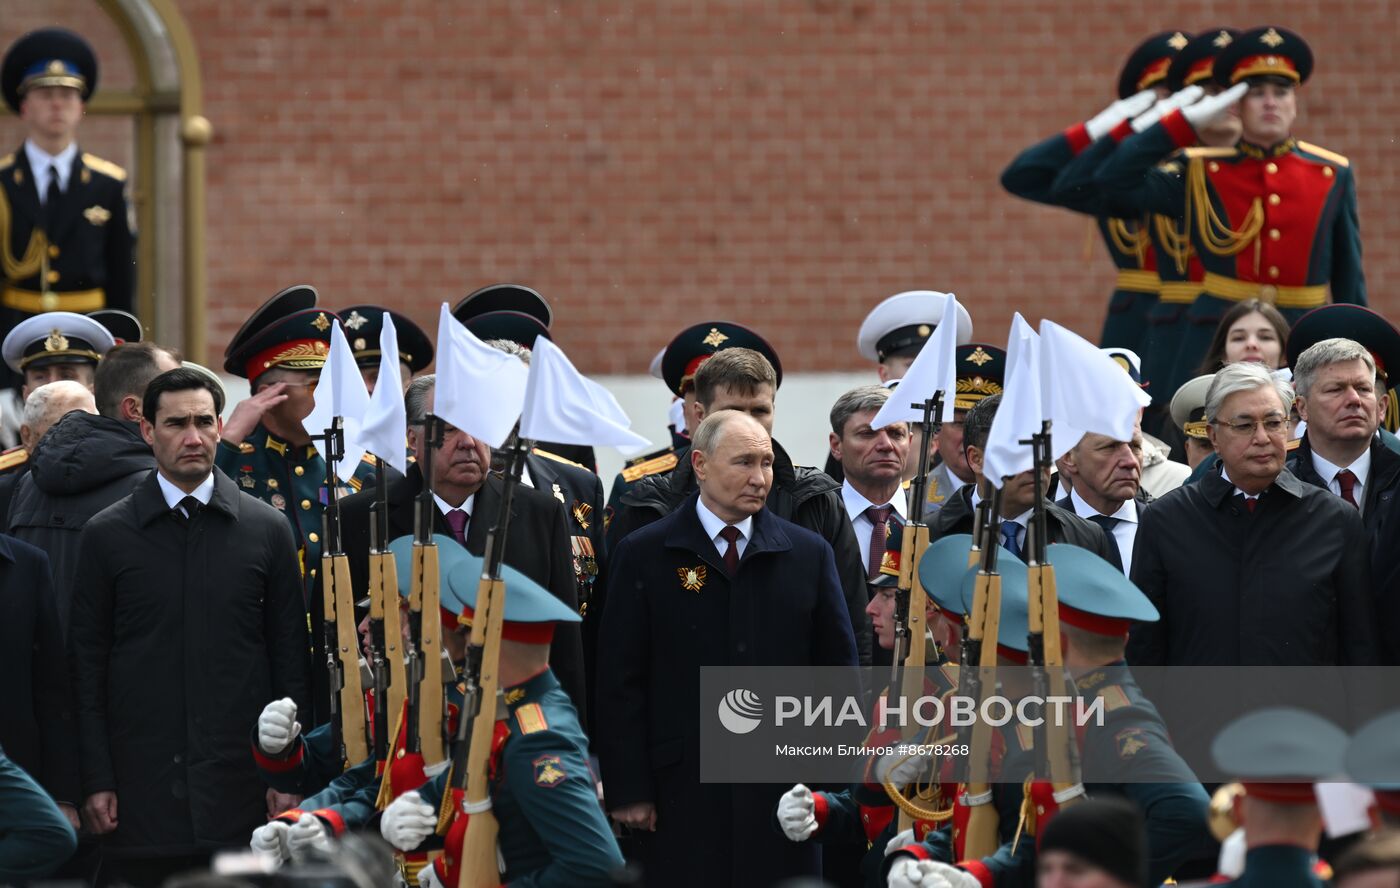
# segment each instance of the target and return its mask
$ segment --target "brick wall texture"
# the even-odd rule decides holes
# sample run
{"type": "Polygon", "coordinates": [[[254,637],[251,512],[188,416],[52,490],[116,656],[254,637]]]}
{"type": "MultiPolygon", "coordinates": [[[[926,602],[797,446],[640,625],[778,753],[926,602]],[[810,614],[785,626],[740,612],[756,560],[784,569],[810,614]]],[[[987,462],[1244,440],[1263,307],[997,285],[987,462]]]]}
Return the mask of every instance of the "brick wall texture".
{"type": "MultiPolygon", "coordinates": [[[[217,353],[251,309],[286,283],[311,281],[329,303],[382,302],[434,328],[437,304],[501,279],[530,283],[555,304],[557,340],[587,373],[643,373],[652,354],[682,325],[720,316],[748,323],[772,339],[790,372],[861,367],[853,338],[863,314],[882,297],[909,288],[951,289],[972,309],[979,339],[1003,342],[1012,310],[1053,318],[1095,338],[1113,275],[1086,219],[1014,199],[999,189],[998,173],[1020,148],[1100,110],[1111,99],[1119,65],[1135,41],[1156,30],[1278,24],[1305,35],[1318,57],[1314,77],[1301,93],[1298,135],[1350,156],[1356,169],[1371,303],[1386,313],[1400,310],[1390,287],[1400,280],[1400,190],[1395,153],[1400,87],[1387,75],[1400,4],[1381,0],[1143,3],[1046,0],[935,2],[931,0],[470,0],[177,0],[199,47],[206,105],[216,135],[209,152],[209,348],[217,353]]],[[[0,42],[45,23],[85,30],[99,48],[108,85],[130,85],[132,66],[120,37],[95,0],[0,0],[0,42]]],[[[120,160],[131,157],[129,124],[102,118],[83,132],[87,149],[120,160]]],[[[13,118],[0,121],[0,144],[19,144],[13,118]]]]}

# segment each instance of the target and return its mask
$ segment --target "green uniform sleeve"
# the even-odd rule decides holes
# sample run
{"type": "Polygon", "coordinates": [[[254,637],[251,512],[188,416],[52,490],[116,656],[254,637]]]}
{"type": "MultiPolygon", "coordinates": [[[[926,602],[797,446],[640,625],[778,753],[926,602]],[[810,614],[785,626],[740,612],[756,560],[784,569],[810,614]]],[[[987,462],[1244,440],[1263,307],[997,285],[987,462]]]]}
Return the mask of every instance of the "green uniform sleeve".
{"type": "Polygon", "coordinates": [[[1183,216],[1185,208],[1185,183],[1179,175],[1157,166],[1179,148],[1177,141],[1163,123],[1158,123],[1142,132],[1127,138],[1103,160],[1094,177],[1094,182],[1101,197],[1125,215],[1159,214],[1175,218],[1183,216]]]}
{"type": "Polygon", "coordinates": [[[1342,201],[1337,214],[1332,235],[1332,255],[1333,265],[1330,278],[1330,288],[1333,302],[1367,305],[1367,298],[1362,260],[1362,254],[1357,203],[1354,180],[1350,167],[1339,170],[1344,176],[1342,201]]]}
{"type": "Polygon", "coordinates": [[[1059,133],[1031,146],[1020,153],[1002,173],[1001,184],[1011,194],[1024,199],[1045,204],[1056,204],[1051,196],[1055,180],[1059,174],[1074,158],[1074,149],[1065,133],[1059,133]]]}
{"type": "Polygon", "coordinates": [[[0,752],[0,882],[20,881],[49,875],[72,855],[77,845],[76,833],[53,801],[25,771],[0,752]]]}

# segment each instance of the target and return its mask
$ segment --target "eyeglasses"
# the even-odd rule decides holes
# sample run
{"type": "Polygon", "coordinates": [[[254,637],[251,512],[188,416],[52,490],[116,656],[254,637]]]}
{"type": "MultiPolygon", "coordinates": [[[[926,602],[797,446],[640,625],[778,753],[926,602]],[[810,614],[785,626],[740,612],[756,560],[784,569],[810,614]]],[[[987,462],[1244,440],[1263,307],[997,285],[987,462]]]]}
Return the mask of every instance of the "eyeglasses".
{"type": "Polygon", "coordinates": [[[1269,437],[1278,437],[1283,434],[1287,426],[1287,419],[1274,417],[1261,420],[1254,420],[1238,422],[1214,422],[1218,426],[1222,426],[1228,429],[1234,434],[1241,437],[1253,436],[1257,427],[1262,427],[1269,437]]]}

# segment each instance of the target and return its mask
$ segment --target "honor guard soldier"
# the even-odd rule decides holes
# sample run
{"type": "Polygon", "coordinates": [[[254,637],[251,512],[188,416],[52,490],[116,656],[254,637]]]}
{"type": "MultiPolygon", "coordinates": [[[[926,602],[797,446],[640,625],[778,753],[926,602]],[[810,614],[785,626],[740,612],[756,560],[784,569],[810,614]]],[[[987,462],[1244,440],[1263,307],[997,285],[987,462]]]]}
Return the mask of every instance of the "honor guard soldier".
{"type": "Polygon", "coordinates": [[[396,332],[400,365],[400,377],[397,381],[405,391],[413,376],[432,363],[434,356],[434,345],[421,328],[406,316],[375,305],[358,305],[336,312],[367,388],[372,393],[378,379],[380,367],[380,339],[385,312],[390,315],[396,332]]]}
{"type": "MultiPolygon", "coordinates": [[[[580,621],[578,615],[537,584],[518,574],[507,581],[499,670],[502,693],[494,704],[499,721],[478,721],[473,730],[495,730],[490,765],[490,809],[498,824],[497,852],[503,865],[503,883],[608,886],[624,861],[600,806],[587,753],[587,740],[572,704],[547,664],[549,647],[556,624],[580,621]]],[[[458,885],[458,867],[469,815],[450,767],[416,791],[401,796],[386,809],[379,825],[383,836],[398,849],[411,852],[435,831],[445,835],[445,849],[419,883],[441,887],[458,885]]],[[[470,561],[456,566],[443,580],[465,604],[460,620],[471,621],[482,571],[481,559],[469,556],[470,561]]]]}
{"type": "Polygon", "coordinates": [[[1089,120],[1079,123],[1023,151],[1002,174],[1001,183],[1009,193],[1032,201],[1059,206],[1093,215],[1118,274],[1109,304],[1100,343],[1143,351],[1147,316],[1156,301],[1159,288],[1156,256],[1149,239],[1145,217],[1134,211],[1121,216],[1095,199],[1085,204],[1062,200],[1055,192],[1056,180],[1071,162],[1097,142],[1106,139],[1106,151],[1131,133],[1128,121],[1168,95],[1166,80],[1173,58],[1188,44],[1188,36],[1179,31],[1166,31],[1150,37],[1133,50],[1120,72],[1117,101],[1089,120]]]}
{"type": "Polygon", "coordinates": [[[1346,157],[1292,137],[1292,125],[1297,114],[1296,87],[1306,81],[1314,65],[1311,50],[1299,35],[1273,26],[1247,31],[1224,48],[1213,60],[1213,77],[1226,91],[1165,114],[1159,122],[1127,140],[1102,164],[1096,184],[1115,203],[1182,220],[1188,240],[1204,267],[1203,293],[1192,305],[1177,367],[1191,367],[1205,352],[1219,320],[1232,303],[1257,298],[1276,306],[1290,322],[1329,301],[1365,305],[1366,297],[1353,172],[1346,157]],[[1213,126],[1238,101],[1243,138],[1232,147],[1196,147],[1200,133],[1213,126]],[[1179,149],[1185,149],[1176,166],[1158,164],[1179,149]]]}
{"type": "Polygon", "coordinates": [[[1400,744],[1395,743],[1400,734],[1400,711],[1394,711],[1368,722],[1357,731],[1348,745],[1345,758],[1346,773],[1355,781],[1372,789],[1375,801],[1373,817],[1378,828],[1400,829],[1400,744]]]}
{"type": "MultiPolygon", "coordinates": [[[[723,321],[710,321],[693,325],[679,332],[661,353],[660,375],[673,396],[682,400],[687,425],[696,424],[694,377],[701,364],[719,351],[736,347],[752,349],[763,355],[773,366],[780,387],[782,379],[782,366],[776,352],[768,342],[755,332],[741,325],[723,321]]],[[[608,551],[612,550],[620,540],[614,532],[615,520],[623,506],[620,500],[643,477],[668,474],[682,460],[688,459],[689,446],[683,448],[656,452],[632,459],[614,480],[608,496],[605,517],[608,551]]]]}

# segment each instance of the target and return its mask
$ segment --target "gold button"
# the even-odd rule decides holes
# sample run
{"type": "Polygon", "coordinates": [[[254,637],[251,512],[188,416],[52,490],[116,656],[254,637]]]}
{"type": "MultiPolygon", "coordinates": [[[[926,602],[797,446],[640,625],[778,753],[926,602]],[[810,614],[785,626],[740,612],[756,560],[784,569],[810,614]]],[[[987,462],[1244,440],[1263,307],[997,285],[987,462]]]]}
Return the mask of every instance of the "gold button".
{"type": "Polygon", "coordinates": [[[276,490],[278,487],[278,481],[275,479],[268,479],[266,483],[269,489],[276,490]]]}
{"type": "Polygon", "coordinates": [[[1334,174],[1334,170],[1330,167],[1324,167],[1322,173],[1324,177],[1328,178],[1332,178],[1334,174]]]}
{"type": "Polygon", "coordinates": [[[1269,194],[1268,201],[1271,206],[1278,206],[1281,202],[1281,197],[1277,194],[1269,194]]]}
{"type": "Polygon", "coordinates": [[[1269,234],[1270,239],[1276,241],[1281,238],[1281,234],[1280,230],[1275,228],[1276,229],[1270,229],[1269,234]]]}
{"type": "Polygon", "coordinates": [[[40,300],[41,308],[45,311],[53,311],[58,309],[59,301],[58,295],[50,292],[41,294],[40,300]]]}
{"type": "Polygon", "coordinates": [[[294,473],[298,476],[304,475],[304,467],[300,466],[296,466],[294,469],[294,473]]]}
{"type": "Polygon", "coordinates": [[[301,508],[304,510],[309,510],[311,507],[311,501],[308,499],[303,499],[301,502],[301,508]]]}
{"type": "Polygon", "coordinates": [[[1279,277],[1280,272],[1277,266],[1270,266],[1268,269],[1268,273],[1269,277],[1275,279],[1279,277]]]}
{"type": "Polygon", "coordinates": [[[1208,165],[1209,171],[1213,173],[1219,171],[1219,165],[1216,161],[1211,161],[1208,165]]]}
{"type": "Polygon", "coordinates": [[[49,270],[46,276],[46,280],[50,283],[57,283],[60,279],[60,273],[55,270],[49,270]]]}
{"type": "Polygon", "coordinates": [[[308,538],[311,543],[319,543],[319,538],[318,533],[312,532],[308,534],[308,538]]]}
{"type": "Polygon", "coordinates": [[[397,752],[397,757],[402,758],[406,755],[406,751],[404,748],[400,748],[397,752]]]}
{"type": "Polygon", "coordinates": [[[1036,809],[1038,815],[1044,815],[1045,811],[1043,806],[1037,804],[1036,809]]]}
{"type": "Polygon", "coordinates": [[[317,572],[315,568],[312,568],[309,573],[312,578],[314,578],[315,577],[317,572]]]}
{"type": "Polygon", "coordinates": [[[1265,172],[1268,174],[1275,174],[1278,170],[1277,163],[1270,162],[1265,165],[1265,172]]]}
{"type": "Polygon", "coordinates": [[[56,245],[51,244],[48,248],[48,255],[52,258],[58,258],[60,255],[60,248],[56,245]]]}
{"type": "Polygon", "coordinates": [[[1275,285],[1265,284],[1260,288],[1259,295],[1262,300],[1272,304],[1276,300],[1278,293],[1278,289],[1275,285]]]}

